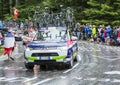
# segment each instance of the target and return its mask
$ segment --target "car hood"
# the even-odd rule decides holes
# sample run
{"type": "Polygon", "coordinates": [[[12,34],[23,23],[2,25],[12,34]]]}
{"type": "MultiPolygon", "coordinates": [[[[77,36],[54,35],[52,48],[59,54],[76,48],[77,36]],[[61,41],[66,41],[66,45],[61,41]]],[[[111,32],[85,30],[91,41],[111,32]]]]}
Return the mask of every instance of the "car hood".
{"type": "Polygon", "coordinates": [[[39,48],[43,47],[41,48],[48,47],[56,47],[65,46],[67,41],[54,42],[45,42],[41,41],[43,42],[39,41],[32,41],[34,42],[30,42],[28,45],[28,47],[32,48],[41,47],[39,48]]]}

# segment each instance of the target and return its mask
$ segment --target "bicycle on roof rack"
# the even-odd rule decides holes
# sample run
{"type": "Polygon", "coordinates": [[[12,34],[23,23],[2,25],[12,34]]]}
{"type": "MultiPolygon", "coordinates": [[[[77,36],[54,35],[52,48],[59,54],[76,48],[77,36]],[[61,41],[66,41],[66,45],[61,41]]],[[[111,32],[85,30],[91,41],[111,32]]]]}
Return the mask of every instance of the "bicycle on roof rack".
{"type": "Polygon", "coordinates": [[[37,24],[37,27],[42,27],[57,26],[65,26],[69,29],[74,29],[75,25],[75,18],[73,12],[75,11],[73,9],[69,7],[65,8],[64,7],[63,9],[61,5],[61,10],[57,13],[54,13],[50,8],[46,7],[45,8],[44,10],[41,10],[40,7],[37,7],[34,13],[33,18],[34,22],[37,22],[38,26],[37,24]]]}

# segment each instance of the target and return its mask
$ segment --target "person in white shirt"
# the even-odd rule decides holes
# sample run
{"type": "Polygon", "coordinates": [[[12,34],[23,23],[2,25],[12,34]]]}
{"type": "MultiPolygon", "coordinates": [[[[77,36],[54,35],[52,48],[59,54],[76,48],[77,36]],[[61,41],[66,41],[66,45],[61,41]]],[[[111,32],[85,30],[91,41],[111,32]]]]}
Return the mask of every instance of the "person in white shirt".
{"type": "Polygon", "coordinates": [[[10,59],[14,60],[15,59],[11,57],[10,54],[10,52],[11,54],[13,50],[15,45],[15,38],[13,34],[12,33],[13,31],[12,30],[8,30],[8,31],[4,39],[4,55],[6,55],[7,53],[8,57],[8,61],[10,59]]]}

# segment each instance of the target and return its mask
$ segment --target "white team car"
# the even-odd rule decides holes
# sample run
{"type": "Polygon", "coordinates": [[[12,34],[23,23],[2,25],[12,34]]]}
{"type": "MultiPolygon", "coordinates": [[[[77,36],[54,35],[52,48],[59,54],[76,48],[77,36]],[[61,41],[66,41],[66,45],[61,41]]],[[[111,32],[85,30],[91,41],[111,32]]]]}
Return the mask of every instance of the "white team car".
{"type": "Polygon", "coordinates": [[[40,28],[40,29],[33,40],[33,41],[30,42],[24,53],[25,61],[25,65],[27,69],[32,69],[35,63],[36,64],[41,65],[58,64],[62,64],[67,68],[71,68],[73,66],[73,62],[77,57],[78,46],[77,41],[77,37],[73,36],[71,32],[69,31],[71,30],[67,30],[66,27],[43,27],[45,28],[40,28]]]}

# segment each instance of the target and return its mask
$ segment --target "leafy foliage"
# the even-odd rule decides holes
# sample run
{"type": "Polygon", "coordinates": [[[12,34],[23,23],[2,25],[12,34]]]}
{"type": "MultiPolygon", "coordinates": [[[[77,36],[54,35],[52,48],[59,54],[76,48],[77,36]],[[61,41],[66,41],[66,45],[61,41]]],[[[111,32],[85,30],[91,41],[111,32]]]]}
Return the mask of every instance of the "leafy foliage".
{"type": "MultiPolygon", "coordinates": [[[[105,24],[119,25],[120,23],[120,8],[119,10],[120,6],[120,0],[17,0],[19,1],[19,5],[18,3],[17,7],[19,11],[19,15],[18,20],[23,20],[27,18],[28,19],[32,19],[33,15],[33,12],[32,14],[31,10],[35,10],[38,5],[41,9],[45,9],[43,8],[46,7],[46,6],[51,8],[54,12],[58,12],[56,11],[60,10],[60,5],[62,5],[65,7],[63,8],[70,7],[71,7],[75,9],[74,12],[74,14],[76,18],[76,22],[86,23],[95,24],[103,24],[107,25],[105,24]]],[[[11,13],[4,15],[5,17],[5,19],[13,19],[13,14],[9,14],[11,13]]],[[[5,6],[9,4],[9,3],[6,2],[5,6]]],[[[13,6],[15,6],[14,4],[13,6]]]]}

